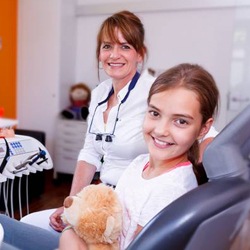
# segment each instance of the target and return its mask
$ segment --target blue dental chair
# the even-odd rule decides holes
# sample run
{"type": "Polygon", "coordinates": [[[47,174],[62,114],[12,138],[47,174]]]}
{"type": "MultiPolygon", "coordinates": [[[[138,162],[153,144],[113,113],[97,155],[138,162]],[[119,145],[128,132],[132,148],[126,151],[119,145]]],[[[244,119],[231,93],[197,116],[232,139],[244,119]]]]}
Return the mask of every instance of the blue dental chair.
{"type": "Polygon", "coordinates": [[[241,241],[243,224],[246,229],[246,222],[250,222],[250,181],[249,177],[250,157],[250,104],[231,122],[227,125],[207,148],[204,154],[203,163],[209,181],[184,195],[166,207],[150,221],[128,247],[127,250],[221,250],[234,249],[241,250],[250,249],[250,229],[249,225],[247,229],[248,239],[243,244],[244,236],[241,241]]]}

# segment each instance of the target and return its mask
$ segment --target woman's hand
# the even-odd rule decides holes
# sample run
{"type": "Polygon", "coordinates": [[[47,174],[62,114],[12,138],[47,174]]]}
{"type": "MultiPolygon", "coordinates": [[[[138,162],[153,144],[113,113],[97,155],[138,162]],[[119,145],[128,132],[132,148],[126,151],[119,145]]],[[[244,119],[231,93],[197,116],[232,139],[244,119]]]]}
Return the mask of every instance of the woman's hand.
{"type": "Polygon", "coordinates": [[[86,250],[88,249],[86,244],[75,232],[72,228],[70,229],[66,229],[61,235],[59,243],[59,250],[69,250],[67,249],[76,250],[86,250]]]}
{"type": "Polygon", "coordinates": [[[49,223],[52,228],[57,231],[60,232],[64,229],[65,225],[62,220],[61,217],[61,216],[63,212],[64,208],[63,206],[58,208],[57,208],[55,212],[49,217],[50,221],[50,223],[49,223]]]}

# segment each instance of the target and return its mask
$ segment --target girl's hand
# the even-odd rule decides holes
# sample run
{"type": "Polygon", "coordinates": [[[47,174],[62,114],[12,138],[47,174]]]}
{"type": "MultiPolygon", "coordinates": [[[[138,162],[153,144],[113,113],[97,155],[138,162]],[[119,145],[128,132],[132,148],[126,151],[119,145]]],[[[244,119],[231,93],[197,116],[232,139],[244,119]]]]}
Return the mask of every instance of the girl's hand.
{"type": "Polygon", "coordinates": [[[62,232],[59,243],[59,250],[69,250],[67,249],[76,250],[86,250],[88,249],[86,244],[75,232],[72,228],[70,229],[66,229],[66,230],[62,232]]]}

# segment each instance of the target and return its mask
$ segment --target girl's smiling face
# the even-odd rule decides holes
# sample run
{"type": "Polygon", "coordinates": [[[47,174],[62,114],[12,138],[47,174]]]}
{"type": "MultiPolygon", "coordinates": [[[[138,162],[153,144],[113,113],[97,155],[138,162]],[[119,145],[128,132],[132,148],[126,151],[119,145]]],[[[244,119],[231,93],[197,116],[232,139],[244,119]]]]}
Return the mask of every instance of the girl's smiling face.
{"type": "Polygon", "coordinates": [[[200,104],[195,92],[181,87],[177,87],[152,95],[148,107],[143,126],[144,137],[148,147],[151,158],[157,161],[164,161],[176,163],[188,161],[187,152],[194,142],[195,140],[200,138],[208,131],[209,127],[208,125],[202,125],[202,116],[200,112],[200,104]]]}

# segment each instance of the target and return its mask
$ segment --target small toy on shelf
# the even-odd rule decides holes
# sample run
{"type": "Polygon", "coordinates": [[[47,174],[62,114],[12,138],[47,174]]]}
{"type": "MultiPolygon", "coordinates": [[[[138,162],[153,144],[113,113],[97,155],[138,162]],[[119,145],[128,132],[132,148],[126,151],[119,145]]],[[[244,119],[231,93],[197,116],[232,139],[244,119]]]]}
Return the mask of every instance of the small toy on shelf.
{"type": "Polygon", "coordinates": [[[79,83],[71,86],[69,96],[70,94],[70,99],[71,105],[65,109],[61,111],[61,114],[63,118],[74,120],[86,120],[89,113],[89,109],[88,109],[91,96],[91,91],[89,87],[85,84],[83,83],[79,83]]]}

